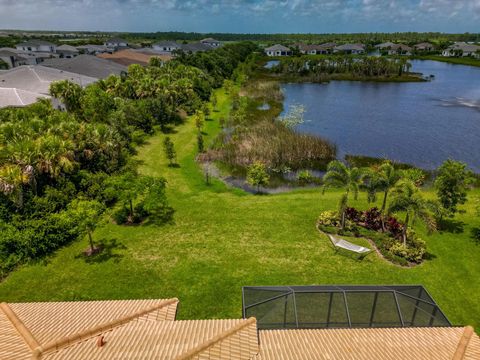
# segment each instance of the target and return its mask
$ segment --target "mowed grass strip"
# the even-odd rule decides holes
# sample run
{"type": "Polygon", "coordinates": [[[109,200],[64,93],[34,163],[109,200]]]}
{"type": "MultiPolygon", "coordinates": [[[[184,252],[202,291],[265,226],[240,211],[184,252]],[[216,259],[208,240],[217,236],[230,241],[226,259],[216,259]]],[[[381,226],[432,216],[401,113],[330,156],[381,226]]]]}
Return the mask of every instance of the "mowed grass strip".
{"type": "MultiPolygon", "coordinates": [[[[168,135],[175,142],[180,168],[169,168],[163,152],[164,134],[156,134],[139,152],[142,173],[165,177],[168,181],[169,200],[176,211],[174,223],[165,225],[118,226],[110,223],[98,229],[95,234],[95,240],[105,242],[106,251],[102,255],[87,260],[80,254],[87,246],[86,238],[71,244],[47,259],[19,268],[0,284],[0,300],[9,302],[30,301],[80,300],[178,297],[181,302],[178,319],[208,318],[229,318],[241,316],[241,286],[248,285],[366,284],[423,284],[454,324],[480,325],[480,246],[469,237],[471,229],[480,225],[475,206],[479,198],[478,190],[469,194],[469,202],[461,208],[466,212],[457,216],[458,233],[446,232],[427,235],[424,228],[418,225],[417,230],[427,242],[431,259],[419,266],[409,269],[397,267],[372,254],[362,261],[335,253],[329,240],[315,229],[316,218],[321,211],[335,209],[341,192],[333,190],[322,195],[319,189],[300,190],[277,195],[255,196],[228,187],[217,179],[209,187],[204,183],[203,173],[195,161],[197,128],[190,120],[168,135]]],[[[228,115],[229,105],[228,95],[219,90],[217,111],[213,112],[205,126],[207,145],[219,131],[219,119],[228,115]]],[[[351,200],[351,205],[361,208],[368,208],[364,194],[360,194],[358,201],[351,200]]]]}

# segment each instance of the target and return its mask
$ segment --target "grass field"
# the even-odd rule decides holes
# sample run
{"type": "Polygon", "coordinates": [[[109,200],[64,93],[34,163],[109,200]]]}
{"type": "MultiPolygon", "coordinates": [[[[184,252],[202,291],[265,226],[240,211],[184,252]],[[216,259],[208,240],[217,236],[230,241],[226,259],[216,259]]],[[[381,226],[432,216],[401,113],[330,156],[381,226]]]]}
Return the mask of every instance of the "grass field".
{"type": "MultiPolygon", "coordinates": [[[[470,194],[470,202],[463,208],[466,212],[458,217],[458,233],[438,233],[428,237],[422,228],[417,229],[427,241],[432,259],[417,267],[409,269],[398,267],[384,261],[374,254],[361,261],[334,253],[327,238],[321,236],[315,228],[316,218],[321,211],[336,208],[340,192],[332,190],[323,195],[316,189],[302,190],[276,195],[254,196],[228,187],[216,179],[211,186],[205,185],[202,174],[194,159],[196,144],[196,130],[194,124],[187,122],[170,135],[177,149],[180,168],[169,168],[162,149],[163,134],[156,135],[139,151],[142,173],[166,177],[168,181],[168,193],[171,204],[176,210],[174,223],[163,226],[147,225],[126,227],[109,224],[95,231],[95,240],[105,242],[105,252],[97,257],[86,259],[80,254],[87,246],[87,239],[73,243],[44,261],[24,266],[13,272],[0,286],[0,301],[39,301],[178,297],[181,302],[178,317],[182,319],[241,317],[241,286],[247,285],[360,284],[423,284],[454,324],[469,324],[480,327],[480,247],[470,237],[471,227],[480,226],[480,221],[475,214],[473,198],[479,199],[479,192],[470,194]]],[[[214,120],[205,122],[208,142],[219,131],[218,120],[228,112],[229,105],[225,93],[218,91],[219,111],[212,114],[214,120]]],[[[352,201],[353,206],[366,207],[365,194],[361,194],[358,201],[352,201]]]]}

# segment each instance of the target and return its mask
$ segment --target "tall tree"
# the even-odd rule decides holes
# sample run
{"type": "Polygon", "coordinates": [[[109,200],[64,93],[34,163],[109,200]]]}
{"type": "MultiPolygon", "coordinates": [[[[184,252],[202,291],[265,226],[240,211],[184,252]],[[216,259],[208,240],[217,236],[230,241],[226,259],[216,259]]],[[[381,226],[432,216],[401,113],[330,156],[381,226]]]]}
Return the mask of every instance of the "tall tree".
{"type": "Polygon", "coordinates": [[[405,218],[402,233],[403,243],[406,247],[407,235],[407,231],[411,221],[416,218],[421,219],[427,226],[430,232],[436,229],[436,223],[430,211],[430,205],[428,201],[424,199],[421,192],[415,184],[410,179],[403,179],[398,182],[391,192],[393,196],[388,209],[388,213],[399,212],[405,212],[405,218]]]}
{"type": "Polygon", "coordinates": [[[468,186],[471,182],[473,176],[472,172],[467,169],[467,165],[464,163],[448,159],[438,169],[436,178],[434,184],[440,203],[450,216],[454,216],[457,211],[457,206],[466,202],[468,186]]]}
{"type": "Polygon", "coordinates": [[[349,193],[352,192],[355,200],[357,199],[360,185],[362,181],[362,171],[356,167],[350,168],[343,163],[337,160],[334,160],[328,164],[327,171],[323,178],[325,186],[331,186],[343,188],[345,191],[341,198],[339,208],[339,212],[341,216],[341,228],[344,229],[345,225],[345,212],[348,202],[349,193]]]}

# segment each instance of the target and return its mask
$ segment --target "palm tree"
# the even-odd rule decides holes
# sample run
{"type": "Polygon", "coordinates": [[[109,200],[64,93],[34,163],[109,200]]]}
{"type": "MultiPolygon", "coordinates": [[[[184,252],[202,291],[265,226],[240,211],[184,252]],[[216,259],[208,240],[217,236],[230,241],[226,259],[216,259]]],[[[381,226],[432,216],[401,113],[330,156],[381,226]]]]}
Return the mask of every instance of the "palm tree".
{"type": "Polygon", "coordinates": [[[350,192],[353,192],[355,201],[357,199],[360,185],[362,180],[362,173],[357,167],[349,168],[343,163],[337,160],[334,160],[328,164],[327,171],[323,178],[323,180],[326,186],[332,186],[344,188],[345,192],[342,196],[339,207],[339,212],[341,215],[341,228],[344,229],[345,225],[345,211],[348,201],[348,196],[350,192]]]}
{"type": "Polygon", "coordinates": [[[405,212],[405,218],[402,233],[403,243],[406,247],[407,234],[407,230],[411,219],[420,218],[427,226],[430,232],[436,229],[436,224],[434,219],[429,210],[430,206],[429,202],[423,198],[422,194],[412,181],[404,178],[403,180],[399,181],[392,191],[393,197],[389,206],[388,211],[389,213],[396,212],[405,212]]]}
{"type": "Polygon", "coordinates": [[[30,183],[30,176],[25,170],[18,166],[14,165],[6,165],[0,168],[0,191],[6,195],[13,195],[13,200],[19,210],[23,208],[23,185],[30,183]]]}
{"type": "Polygon", "coordinates": [[[385,161],[379,168],[378,173],[380,177],[380,181],[382,185],[384,194],[383,199],[381,210],[382,214],[384,213],[386,209],[387,199],[389,192],[401,178],[400,172],[396,170],[390,161],[385,161]]]}

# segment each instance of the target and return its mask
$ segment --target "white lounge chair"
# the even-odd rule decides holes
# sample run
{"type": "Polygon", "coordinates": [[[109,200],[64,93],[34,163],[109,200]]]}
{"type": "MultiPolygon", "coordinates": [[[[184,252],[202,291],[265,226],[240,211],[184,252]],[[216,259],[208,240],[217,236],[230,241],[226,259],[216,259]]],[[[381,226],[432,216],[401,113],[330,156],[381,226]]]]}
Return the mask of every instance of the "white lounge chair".
{"type": "Polygon", "coordinates": [[[359,255],[359,258],[362,259],[366,256],[372,252],[372,250],[368,248],[354,244],[346,240],[339,238],[338,238],[331,234],[327,234],[334,247],[336,251],[341,248],[355,253],[359,255]]]}

